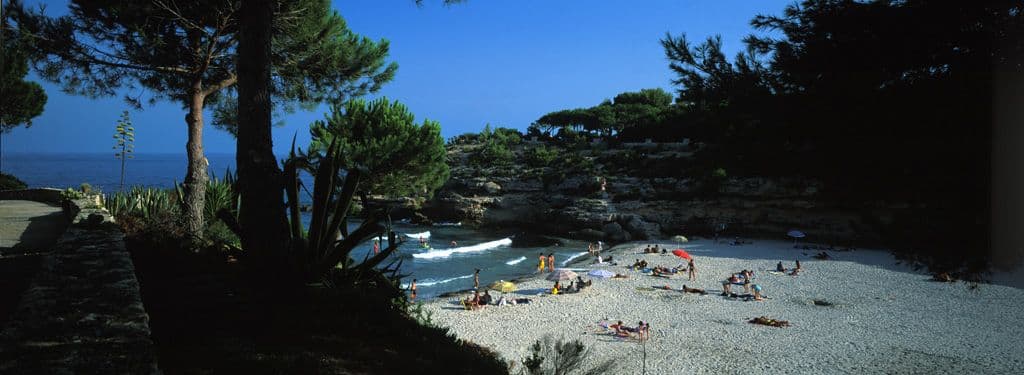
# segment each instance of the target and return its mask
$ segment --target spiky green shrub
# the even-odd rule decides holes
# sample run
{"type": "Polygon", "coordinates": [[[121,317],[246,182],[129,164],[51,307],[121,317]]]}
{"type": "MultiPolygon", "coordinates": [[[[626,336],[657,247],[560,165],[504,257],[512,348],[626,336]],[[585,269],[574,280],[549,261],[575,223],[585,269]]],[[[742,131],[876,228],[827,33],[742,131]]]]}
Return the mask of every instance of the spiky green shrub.
{"type": "Polygon", "coordinates": [[[204,215],[207,221],[216,220],[218,212],[222,210],[226,210],[232,215],[237,218],[238,208],[240,203],[238,194],[235,188],[236,177],[229,168],[222,179],[214,175],[207,181],[206,198],[204,209],[204,215]]]}
{"type": "Polygon", "coordinates": [[[115,218],[119,218],[127,216],[132,216],[138,218],[149,218],[157,216],[177,216],[177,207],[170,191],[163,189],[134,186],[126,192],[118,192],[107,196],[104,203],[106,207],[115,218]]]}
{"type": "Polygon", "coordinates": [[[592,351],[579,340],[564,341],[552,339],[551,335],[546,335],[530,346],[531,351],[529,356],[523,360],[523,366],[521,373],[528,375],[563,375],[577,373],[589,375],[612,373],[616,365],[612,359],[601,362],[586,370],[582,370],[583,364],[592,351]]]}

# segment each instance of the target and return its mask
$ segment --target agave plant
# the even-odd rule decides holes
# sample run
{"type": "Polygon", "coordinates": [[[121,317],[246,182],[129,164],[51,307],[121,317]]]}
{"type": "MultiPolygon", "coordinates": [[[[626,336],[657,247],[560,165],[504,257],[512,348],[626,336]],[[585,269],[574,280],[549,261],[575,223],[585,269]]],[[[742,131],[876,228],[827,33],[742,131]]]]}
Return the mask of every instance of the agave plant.
{"type": "Polygon", "coordinates": [[[334,282],[354,283],[369,280],[376,281],[380,284],[394,286],[402,260],[393,261],[381,269],[377,269],[399,246],[383,211],[369,212],[361,225],[350,234],[347,229],[347,220],[354,196],[365,172],[362,167],[342,169],[337,144],[332,143],[323,154],[297,154],[293,141],[292,148],[283,168],[289,223],[289,234],[292,253],[303,267],[308,281],[322,281],[330,279],[334,282]],[[300,171],[307,171],[314,176],[311,217],[308,232],[303,227],[299,203],[300,171]],[[373,237],[379,236],[388,232],[387,246],[383,251],[356,264],[349,256],[357,245],[373,237]]]}
{"type": "Polygon", "coordinates": [[[133,216],[145,218],[150,218],[156,216],[175,212],[176,207],[171,198],[168,191],[160,189],[135,186],[131,188],[128,192],[118,192],[106,198],[104,204],[111,214],[116,217],[133,216]]]}
{"type": "Polygon", "coordinates": [[[204,209],[204,214],[207,222],[213,221],[221,210],[226,210],[233,216],[237,217],[238,209],[240,203],[239,196],[235,187],[236,178],[230,169],[227,169],[223,178],[218,178],[214,175],[207,180],[206,199],[204,209]]]}

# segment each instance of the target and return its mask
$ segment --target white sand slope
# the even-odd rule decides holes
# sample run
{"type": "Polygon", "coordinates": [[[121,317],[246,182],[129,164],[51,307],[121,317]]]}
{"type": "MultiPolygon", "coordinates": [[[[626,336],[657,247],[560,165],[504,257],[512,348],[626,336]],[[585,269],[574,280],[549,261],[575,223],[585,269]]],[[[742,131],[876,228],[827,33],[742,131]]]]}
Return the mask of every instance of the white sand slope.
{"type": "MultiPolygon", "coordinates": [[[[889,254],[879,251],[830,252],[836,259],[824,261],[811,258],[815,251],[796,250],[787,242],[757,241],[752,245],[734,247],[696,240],[683,246],[696,258],[698,281],[660,279],[620,267],[604,267],[631,276],[629,280],[595,279],[593,287],[577,295],[535,296],[542,289],[550,288],[552,282],[537,279],[523,282],[517,295],[532,294],[532,304],[503,307],[490,306],[481,311],[465,311],[448,299],[436,299],[426,304],[438,324],[450,327],[458,337],[492,348],[508,360],[520,361],[527,355],[529,345],[546,334],[569,339],[579,338],[595,351],[590,361],[614,359],[621,364],[616,373],[640,373],[642,349],[646,349],[648,374],[700,373],[719,374],[742,373],[856,373],[960,373],[1024,373],[1024,290],[1002,285],[984,285],[972,290],[966,284],[929,282],[929,276],[897,265],[889,254]],[[769,300],[759,302],[728,299],[717,294],[726,275],[744,269],[753,269],[769,300]],[[601,333],[595,323],[603,319],[622,320],[632,327],[640,320],[651,322],[652,332],[646,347],[601,333]],[[788,269],[799,258],[806,271],[798,277],[768,274],[780,259],[788,269]],[[792,322],[788,329],[751,325],[746,320],[763,315],[792,322]],[[712,294],[698,295],[650,288],[667,284],[678,290],[683,285],[705,289],[712,294]],[[815,306],[814,299],[829,301],[835,306],[815,306]]],[[[643,257],[652,265],[674,266],[681,261],[672,255],[633,255],[635,246],[619,246],[614,257],[622,263],[643,257]]]]}

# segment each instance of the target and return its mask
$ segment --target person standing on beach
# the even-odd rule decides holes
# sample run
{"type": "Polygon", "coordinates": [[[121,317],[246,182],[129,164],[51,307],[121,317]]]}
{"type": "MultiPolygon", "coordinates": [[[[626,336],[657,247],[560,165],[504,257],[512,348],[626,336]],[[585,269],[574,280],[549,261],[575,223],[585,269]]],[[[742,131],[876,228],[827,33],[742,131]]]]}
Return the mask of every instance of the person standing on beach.
{"type": "Polygon", "coordinates": [[[416,285],[417,279],[413,279],[410,285],[410,296],[411,300],[415,300],[417,291],[417,287],[416,285]]]}
{"type": "Polygon", "coordinates": [[[540,252],[539,259],[538,272],[543,272],[545,269],[545,265],[546,257],[541,253],[540,252]]]}
{"type": "Polygon", "coordinates": [[[547,258],[548,264],[550,271],[554,272],[554,266],[555,262],[553,253],[549,253],[549,254],[547,258]]]}
{"type": "Polygon", "coordinates": [[[689,280],[694,281],[696,277],[696,272],[694,260],[691,257],[688,262],[688,270],[689,280]]]}
{"type": "Polygon", "coordinates": [[[380,248],[380,244],[379,240],[375,240],[377,239],[373,240],[373,251],[376,256],[379,252],[380,248]]]}
{"type": "Polygon", "coordinates": [[[479,277],[480,269],[476,269],[474,273],[474,290],[479,289],[479,277]]]}

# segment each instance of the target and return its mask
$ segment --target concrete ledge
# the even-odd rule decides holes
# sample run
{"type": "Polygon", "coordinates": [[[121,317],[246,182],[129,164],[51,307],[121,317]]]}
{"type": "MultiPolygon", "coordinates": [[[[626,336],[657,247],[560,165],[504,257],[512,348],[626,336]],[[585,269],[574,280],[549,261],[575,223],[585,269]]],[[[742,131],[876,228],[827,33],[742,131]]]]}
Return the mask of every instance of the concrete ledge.
{"type": "Polygon", "coordinates": [[[143,306],[133,265],[124,243],[124,235],[108,213],[93,198],[67,202],[65,207],[73,223],[43,261],[42,268],[24,294],[16,311],[0,335],[0,373],[39,374],[159,374],[147,314],[143,306]]]}
{"type": "Polygon", "coordinates": [[[26,200],[55,204],[59,204],[63,201],[61,194],[62,190],[50,188],[32,188],[34,189],[8,190],[0,191],[0,200],[26,200]]]}

